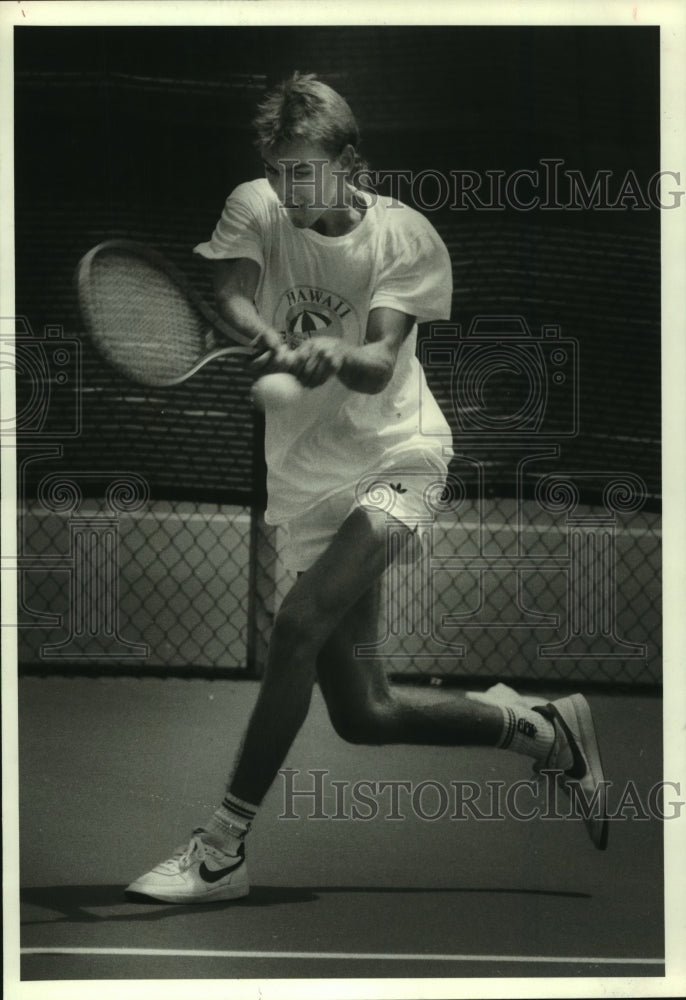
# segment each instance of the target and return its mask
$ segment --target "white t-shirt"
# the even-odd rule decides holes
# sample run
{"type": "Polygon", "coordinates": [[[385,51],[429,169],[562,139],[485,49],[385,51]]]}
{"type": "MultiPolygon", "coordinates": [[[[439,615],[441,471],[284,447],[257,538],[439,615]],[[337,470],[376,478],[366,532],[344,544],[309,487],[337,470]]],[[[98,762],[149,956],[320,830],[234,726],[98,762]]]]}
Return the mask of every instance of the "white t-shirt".
{"type": "MultiPolygon", "coordinates": [[[[209,259],[248,258],[260,264],[261,272],[255,303],[260,315],[293,345],[310,336],[335,336],[354,346],[364,344],[368,313],[376,307],[389,307],[417,317],[418,323],[449,318],[452,292],[451,265],[447,249],[430,223],[417,211],[386,198],[367,196],[368,208],[359,224],[346,235],[331,237],[293,226],[266,178],[241,184],[229,197],[210,241],[195,246],[195,252],[209,259]]],[[[396,466],[419,452],[430,451],[443,464],[451,457],[450,429],[429,388],[416,356],[416,324],[400,348],[392,379],[383,391],[377,394],[355,393],[334,377],[289,408],[265,413],[268,504],[266,519],[271,524],[285,523],[338,491],[354,486],[362,476],[396,466]]]]}

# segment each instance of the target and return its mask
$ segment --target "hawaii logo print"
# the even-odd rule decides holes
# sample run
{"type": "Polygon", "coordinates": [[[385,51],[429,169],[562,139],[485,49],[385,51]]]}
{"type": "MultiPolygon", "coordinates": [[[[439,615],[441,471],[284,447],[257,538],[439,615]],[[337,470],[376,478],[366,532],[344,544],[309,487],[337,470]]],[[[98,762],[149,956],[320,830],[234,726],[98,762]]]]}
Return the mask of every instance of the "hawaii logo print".
{"type": "Polygon", "coordinates": [[[278,306],[275,325],[283,331],[289,347],[294,348],[312,336],[323,335],[342,337],[347,322],[356,322],[355,310],[348,302],[335,294],[324,289],[308,286],[298,286],[286,292],[278,306]]]}

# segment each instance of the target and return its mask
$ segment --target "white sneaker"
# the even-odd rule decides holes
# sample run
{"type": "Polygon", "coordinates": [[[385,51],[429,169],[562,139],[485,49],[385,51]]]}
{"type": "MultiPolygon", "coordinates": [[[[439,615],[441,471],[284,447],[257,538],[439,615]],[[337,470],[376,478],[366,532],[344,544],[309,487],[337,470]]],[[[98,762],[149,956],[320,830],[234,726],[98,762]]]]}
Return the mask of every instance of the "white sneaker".
{"type": "Polygon", "coordinates": [[[248,873],[242,843],[237,856],[229,855],[208,841],[206,831],[201,828],[194,831],[189,844],[177,849],[171,858],[163,862],[130,884],[125,891],[128,897],[143,896],[169,903],[187,904],[230,900],[246,896],[249,891],[248,873]]]}
{"type": "Polygon", "coordinates": [[[557,785],[568,795],[577,792],[575,805],[579,808],[590,838],[597,849],[603,850],[607,847],[608,835],[608,824],[606,794],[607,790],[595,729],[589,705],[580,693],[537,707],[537,711],[552,722],[555,732],[553,747],[545,761],[538,762],[533,766],[536,772],[553,772],[557,785]]]}
{"type": "Polygon", "coordinates": [[[501,706],[521,705],[528,708],[542,705],[542,698],[533,696],[523,695],[501,682],[492,686],[484,692],[467,691],[464,696],[470,700],[501,706]]]}

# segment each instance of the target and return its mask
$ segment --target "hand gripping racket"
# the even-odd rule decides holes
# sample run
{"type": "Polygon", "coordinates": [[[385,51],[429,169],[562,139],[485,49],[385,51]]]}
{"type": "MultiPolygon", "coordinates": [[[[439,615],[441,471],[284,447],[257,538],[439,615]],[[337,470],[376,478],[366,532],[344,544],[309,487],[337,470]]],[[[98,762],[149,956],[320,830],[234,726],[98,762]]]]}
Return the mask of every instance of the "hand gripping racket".
{"type": "Polygon", "coordinates": [[[183,382],[208,363],[218,358],[230,356],[252,357],[256,354],[249,338],[233,329],[195,293],[182,273],[156,250],[135,241],[118,239],[104,242],[90,250],[79,262],[76,273],[77,294],[84,321],[95,346],[108,362],[122,373],[138,383],[157,387],[172,386],[183,382]]]}

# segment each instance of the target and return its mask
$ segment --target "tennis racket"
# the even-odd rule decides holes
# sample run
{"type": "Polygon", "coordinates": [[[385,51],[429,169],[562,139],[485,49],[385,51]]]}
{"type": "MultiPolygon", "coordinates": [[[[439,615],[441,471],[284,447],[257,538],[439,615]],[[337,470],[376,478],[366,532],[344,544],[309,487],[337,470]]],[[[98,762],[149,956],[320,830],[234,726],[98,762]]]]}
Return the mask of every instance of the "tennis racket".
{"type": "Polygon", "coordinates": [[[256,355],[249,338],[233,329],[197,295],[181,272],[159,252],[148,246],[131,240],[115,239],[100,244],[86,253],[77,266],[76,281],[79,302],[85,324],[97,350],[115,369],[136,382],[153,387],[173,386],[185,381],[210,362],[223,357],[249,358],[256,355]]]}

